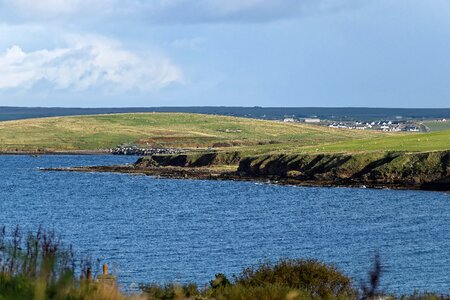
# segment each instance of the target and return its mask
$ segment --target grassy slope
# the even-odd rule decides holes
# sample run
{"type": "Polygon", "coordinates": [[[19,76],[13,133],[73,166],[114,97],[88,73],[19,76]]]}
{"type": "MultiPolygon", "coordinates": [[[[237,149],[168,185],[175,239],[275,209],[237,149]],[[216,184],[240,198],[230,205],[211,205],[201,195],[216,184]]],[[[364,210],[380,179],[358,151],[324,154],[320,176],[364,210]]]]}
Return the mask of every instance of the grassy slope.
{"type": "Polygon", "coordinates": [[[367,139],[363,139],[346,141],[324,145],[320,145],[319,147],[302,147],[296,150],[307,152],[359,152],[382,151],[396,151],[419,152],[425,151],[450,150],[450,130],[427,133],[413,133],[389,136],[367,139]]]}
{"type": "Polygon", "coordinates": [[[177,113],[147,113],[143,114],[127,114],[63,117],[47,118],[0,122],[0,150],[34,150],[38,149],[53,150],[94,150],[114,147],[122,143],[133,143],[138,142],[145,146],[180,147],[221,147],[225,150],[238,150],[243,155],[251,155],[273,153],[361,152],[374,151],[429,151],[450,149],[450,131],[441,131],[424,134],[414,133],[400,133],[388,134],[370,131],[343,130],[311,125],[286,123],[233,117],[177,113]]]}
{"type": "Polygon", "coordinates": [[[441,131],[450,130],[450,121],[444,122],[430,121],[426,121],[428,122],[423,122],[424,125],[428,127],[431,131],[441,131]]]}
{"type": "Polygon", "coordinates": [[[125,114],[47,118],[0,122],[0,148],[4,150],[18,149],[23,150],[43,149],[52,150],[90,150],[115,147],[117,144],[139,142],[144,145],[182,147],[209,147],[217,143],[226,143],[238,146],[254,146],[260,144],[266,144],[261,146],[262,152],[279,147],[285,148],[289,145],[304,146],[341,141],[358,138],[380,137],[380,133],[370,132],[360,132],[330,129],[325,127],[299,124],[288,124],[279,122],[220,116],[173,113],[149,113],[145,114],[125,114]],[[270,144],[275,142],[280,144],[270,144]]]}

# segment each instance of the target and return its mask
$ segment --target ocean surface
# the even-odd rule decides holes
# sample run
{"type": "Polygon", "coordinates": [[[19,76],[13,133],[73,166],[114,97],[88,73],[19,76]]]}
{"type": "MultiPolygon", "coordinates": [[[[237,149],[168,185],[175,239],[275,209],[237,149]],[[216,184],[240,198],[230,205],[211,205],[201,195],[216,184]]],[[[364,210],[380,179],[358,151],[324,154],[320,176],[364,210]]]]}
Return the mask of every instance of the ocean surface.
{"type": "Polygon", "coordinates": [[[106,165],[135,162],[136,157],[100,156],[0,156],[0,225],[6,225],[10,231],[19,223],[24,230],[36,230],[39,225],[59,232],[66,243],[72,244],[79,255],[102,259],[110,264],[125,289],[136,287],[137,283],[195,282],[203,286],[219,272],[231,276],[240,272],[242,268],[268,259],[291,258],[316,258],[335,265],[358,282],[366,280],[376,252],[380,254],[383,266],[382,290],[397,293],[413,292],[414,290],[450,293],[450,195],[438,192],[281,186],[247,182],[158,179],[146,176],[104,173],[44,172],[38,168],[92,165],[106,165]]]}

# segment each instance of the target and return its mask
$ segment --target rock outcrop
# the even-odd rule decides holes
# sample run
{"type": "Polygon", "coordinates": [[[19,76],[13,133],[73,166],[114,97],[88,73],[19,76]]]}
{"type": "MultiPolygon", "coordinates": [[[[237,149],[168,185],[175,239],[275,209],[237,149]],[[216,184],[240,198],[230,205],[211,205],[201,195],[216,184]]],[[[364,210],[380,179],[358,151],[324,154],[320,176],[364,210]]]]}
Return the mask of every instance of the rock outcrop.
{"type": "Polygon", "coordinates": [[[265,155],[245,158],[241,160],[238,171],[242,176],[286,178],[305,181],[329,182],[330,183],[341,184],[382,185],[450,191],[450,151],[441,151],[439,152],[413,153],[396,152],[352,154],[302,154],[280,155],[265,155]]]}
{"type": "Polygon", "coordinates": [[[154,155],[140,158],[136,163],[136,165],[149,165],[153,166],[157,165],[164,166],[189,167],[201,167],[223,165],[238,165],[242,158],[239,152],[212,152],[208,153],[191,153],[187,154],[167,155],[154,155]]]}
{"type": "MultiPolygon", "coordinates": [[[[191,153],[170,155],[154,155],[141,158],[133,165],[137,169],[168,167],[191,168],[238,165],[237,171],[233,176],[238,179],[267,179],[296,184],[357,186],[362,185],[373,187],[408,188],[450,191],[450,151],[440,151],[436,152],[413,153],[397,152],[373,153],[339,154],[275,154],[246,157],[238,152],[191,153]]],[[[231,175],[227,172],[227,178],[231,175]]]]}

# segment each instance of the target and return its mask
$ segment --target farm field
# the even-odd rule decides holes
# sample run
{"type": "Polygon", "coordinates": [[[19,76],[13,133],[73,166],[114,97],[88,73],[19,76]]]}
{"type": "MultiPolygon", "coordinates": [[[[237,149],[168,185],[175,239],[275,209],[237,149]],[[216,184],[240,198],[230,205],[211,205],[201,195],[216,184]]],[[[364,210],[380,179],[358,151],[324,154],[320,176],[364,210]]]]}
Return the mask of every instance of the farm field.
{"type": "Polygon", "coordinates": [[[206,149],[212,147],[216,149],[239,151],[244,155],[268,153],[355,152],[388,151],[429,151],[450,149],[450,131],[440,131],[428,133],[389,133],[336,129],[321,126],[233,117],[210,115],[178,113],[140,113],[136,114],[122,114],[42,118],[0,122],[0,151],[64,151],[109,149],[121,144],[137,144],[143,147],[177,147],[206,149]]]}
{"type": "Polygon", "coordinates": [[[450,121],[443,122],[441,121],[429,121],[421,123],[424,125],[430,130],[433,132],[436,131],[441,131],[450,130],[450,121]]]}
{"type": "Polygon", "coordinates": [[[450,130],[427,133],[414,133],[395,135],[366,139],[352,140],[329,144],[320,145],[320,147],[313,147],[309,146],[305,147],[301,147],[297,150],[308,152],[362,152],[385,151],[395,151],[420,152],[446,150],[450,150],[450,130]]]}
{"type": "MultiPolygon", "coordinates": [[[[346,130],[339,130],[311,125],[297,124],[233,117],[177,113],[144,113],[140,114],[124,114],[43,118],[0,122],[0,149],[5,150],[82,150],[95,150],[115,147],[120,144],[139,144],[145,147],[186,147],[190,148],[264,146],[271,148],[277,145],[288,145],[305,146],[363,138],[378,137],[383,134],[375,132],[357,132],[346,130]]],[[[266,147],[260,147],[264,152],[266,147]]]]}

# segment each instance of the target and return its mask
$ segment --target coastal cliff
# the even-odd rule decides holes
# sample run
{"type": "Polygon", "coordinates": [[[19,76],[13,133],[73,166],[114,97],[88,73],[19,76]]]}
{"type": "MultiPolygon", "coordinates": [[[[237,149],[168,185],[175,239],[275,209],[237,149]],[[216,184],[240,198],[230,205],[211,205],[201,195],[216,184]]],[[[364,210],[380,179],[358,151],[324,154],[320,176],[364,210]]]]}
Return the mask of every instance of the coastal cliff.
{"type": "Polygon", "coordinates": [[[243,158],[239,165],[238,172],[244,176],[263,177],[269,177],[273,176],[304,181],[331,182],[338,185],[343,184],[380,185],[404,187],[412,187],[437,190],[450,190],[450,151],[442,151],[438,152],[412,153],[395,152],[352,154],[314,154],[274,155],[267,155],[243,158]]]}
{"type": "Polygon", "coordinates": [[[138,169],[161,167],[168,167],[194,168],[230,165],[238,166],[234,177],[245,179],[269,179],[289,183],[305,183],[317,185],[339,185],[350,186],[354,185],[383,186],[397,188],[412,188],[450,191],[450,151],[438,151],[436,152],[410,153],[400,152],[370,153],[348,154],[276,154],[244,157],[238,152],[209,153],[201,154],[157,155],[141,158],[133,165],[138,169]]]}
{"type": "Polygon", "coordinates": [[[225,165],[238,165],[242,159],[242,155],[238,151],[234,152],[221,152],[199,153],[180,154],[172,155],[155,155],[139,158],[135,164],[137,166],[143,167],[150,166],[163,166],[186,167],[203,167],[225,165]]]}

